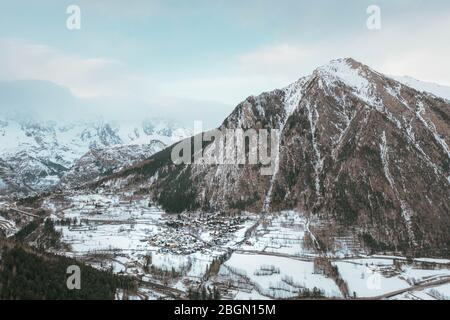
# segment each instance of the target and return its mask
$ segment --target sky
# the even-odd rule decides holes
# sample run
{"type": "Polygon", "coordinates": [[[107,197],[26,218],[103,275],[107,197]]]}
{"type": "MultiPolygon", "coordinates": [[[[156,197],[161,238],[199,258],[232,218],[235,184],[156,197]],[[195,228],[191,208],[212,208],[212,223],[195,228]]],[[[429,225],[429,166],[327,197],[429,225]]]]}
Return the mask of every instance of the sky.
{"type": "Polygon", "coordinates": [[[70,117],[99,114],[117,119],[133,121],[147,117],[170,117],[184,121],[204,120],[216,126],[240,101],[251,95],[284,87],[334,58],[352,57],[385,74],[408,75],[421,80],[450,85],[450,2],[446,0],[384,0],[376,1],[354,0],[337,1],[263,0],[129,0],[125,1],[115,0],[0,0],[0,111],[12,108],[42,116],[55,115],[70,117]],[[68,5],[78,5],[81,11],[79,30],[68,30],[66,22],[70,15],[66,12],[68,5]],[[381,26],[380,30],[369,30],[366,23],[369,16],[367,9],[371,4],[380,7],[381,26]]]}

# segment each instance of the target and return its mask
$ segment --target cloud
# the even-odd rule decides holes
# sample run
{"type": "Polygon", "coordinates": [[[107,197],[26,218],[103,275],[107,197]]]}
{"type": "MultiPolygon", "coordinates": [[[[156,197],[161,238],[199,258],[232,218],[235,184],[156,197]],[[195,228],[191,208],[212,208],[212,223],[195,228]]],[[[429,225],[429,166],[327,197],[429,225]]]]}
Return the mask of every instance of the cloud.
{"type": "Polygon", "coordinates": [[[313,53],[310,48],[305,46],[295,45],[285,43],[277,45],[269,46],[253,51],[248,52],[241,55],[237,58],[239,71],[254,74],[281,77],[291,76],[293,75],[298,76],[298,67],[303,65],[304,61],[310,58],[313,53]]]}
{"type": "Polygon", "coordinates": [[[36,44],[18,40],[0,40],[0,80],[45,80],[68,88],[76,97],[87,98],[106,96],[130,95],[139,89],[139,84],[145,83],[142,76],[128,72],[123,64],[116,60],[105,58],[85,58],[62,52],[54,48],[40,44],[36,44]],[[134,87],[130,87],[130,83],[134,83],[134,87]]]}
{"type": "Polygon", "coordinates": [[[417,24],[415,20],[391,18],[384,13],[381,31],[369,31],[361,20],[361,28],[350,34],[337,31],[331,36],[302,40],[291,38],[269,43],[230,55],[218,55],[213,64],[195,65],[195,74],[192,67],[168,69],[167,73],[152,74],[150,69],[131,70],[125,63],[106,57],[85,57],[69,53],[44,45],[16,40],[0,40],[0,80],[44,80],[66,87],[76,97],[89,102],[84,109],[94,108],[96,112],[120,118],[137,118],[151,114],[177,117],[183,119],[224,118],[232,108],[248,96],[286,86],[300,77],[309,74],[317,67],[333,59],[343,57],[353,57],[383,73],[397,75],[409,75],[418,79],[450,85],[450,65],[447,60],[450,55],[450,43],[445,37],[450,29],[450,15],[444,12],[440,15],[436,14],[427,23],[417,24]]]}
{"type": "Polygon", "coordinates": [[[342,37],[336,36],[334,40],[320,41],[305,43],[287,43],[261,48],[242,55],[238,58],[240,69],[248,74],[263,74],[273,77],[289,79],[307,74],[317,67],[333,59],[344,57],[353,57],[387,74],[411,75],[419,79],[450,84],[450,65],[447,60],[450,55],[450,43],[447,39],[448,30],[450,30],[450,13],[440,15],[434,15],[433,20],[423,24],[417,24],[415,20],[386,20],[380,31],[370,31],[364,28],[358,33],[351,36],[342,37]]]}
{"type": "Polygon", "coordinates": [[[329,61],[321,55],[317,56],[316,47],[284,43],[271,46],[265,46],[259,49],[245,52],[218,63],[218,65],[224,65],[229,67],[221,70],[211,70],[208,75],[193,77],[186,77],[167,83],[159,83],[159,91],[169,94],[175,94],[181,97],[188,97],[194,99],[200,99],[213,100],[232,105],[236,105],[250,95],[256,95],[265,91],[269,91],[286,86],[300,77],[307,74],[319,65],[329,61]]]}
{"type": "Polygon", "coordinates": [[[158,84],[158,90],[165,95],[175,95],[179,97],[187,97],[191,99],[203,99],[213,101],[218,101],[231,105],[236,105],[250,95],[256,95],[265,91],[270,91],[287,85],[318,66],[320,60],[313,58],[315,52],[310,47],[284,43],[271,46],[266,46],[256,50],[246,52],[232,57],[228,57],[216,64],[222,66],[220,70],[211,70],[207,75],[192,77],[185,77],[165,83],[158,84]]]}
{"type": "Polygon", "coordinates": [[[0,110],[0,117],[5,116],[17,116],[29,118],[45,118],[50,119],[73,116],[77,110],[79,114],[85,108],[84,101],[73,96],[67,88],[55,84],[51,82],[38,80],[19,80],[17,81],[0,81],[0,95],[1,99],[0,110]]]}
{"type": "Polygon", "coordinates": [[[362,22],[360,32],[350,35],[343,36],[337,35],[331,40],[316,39],[315,41],[303,42],[295,41],[273,44],[245,52],[219,62],[216,64],[227,67],[215,70],[209,70],[208,74],[191,78],[187,77],[164,85],[162,90],[199,99],[203,98],[220,101],[235,105],[249,95],[284,87],[301,77],[310,74],[315,68],[337,58],[352,57],[386,74],[399,75],[408,75],[421,80],[439,83],[445,85],[450,85],[450,64],[448,60],[450,56],[450,42],[446,39],[450,28],[450,13],[434,14],[432,21],[418,25],[415,20],[401,19],[387,19],[383,20],[381,31],[369,31],[362,22]]]}
{"type": "Polygon", "coordinates": [[[0,119],[6,117],[36,119],[47,121],[84,120],[99,118],[109,121],[131,124],[140,122],[145,119],[160,118],[173,121],[188,127],[193,126],[194,121],[203,121],[205,128],[217,127],[232,110],[230,106],[212,101],[196,100],[192,99],[169,97],[160,97],[144,100],[137,98],[98,97],[94,98],[81,98],[73,96],[67,88],[47,81],[37,80],[19,80],[17,81],[0,81],[0,119]]]}
{"type": "MultiPolygon", "coordinates": [[[[448,60],[450,56],[450,43],[448,40],[448,33],[450,29],[450,13],[434,16],[433,20],[423,24],[416,24],[412,22],[402,26],[397,26],[395,32],[385,34],[382,40],[389,54],[382,54],[379,59],[374,58],[374,64],[385,73],[401,75],[409,75],[421,80],[439,83],[446,85],[450,85],[450,64],[448,60]]],[[[377,47],[372,49],[379,52],[381,48],[377,47]]]]}
{"type": "Polygon", "coordinates": [[[218,125],[233,108],[218,102],[184,96],[179,96],[153,91],[157,86],[150,76],[130,72],[125,65],[116,60],[104,58],[86,58],[64,53],[48,46],[15,40],[0,40],[0,116],[17,114],[46,120],[65,119],[84,119],[101,117],[107,120],[123,122],[136,122],[147,118],[160,117],[173,120],[190,126],[195,120],[202,120],[208,128],[218,125]]]}

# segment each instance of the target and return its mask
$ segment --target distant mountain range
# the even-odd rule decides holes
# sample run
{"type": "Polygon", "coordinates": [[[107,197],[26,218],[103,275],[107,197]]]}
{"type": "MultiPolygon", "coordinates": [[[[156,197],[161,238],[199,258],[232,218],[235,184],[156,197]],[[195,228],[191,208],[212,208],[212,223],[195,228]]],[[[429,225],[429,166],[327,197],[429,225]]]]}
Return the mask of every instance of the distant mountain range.
{"type": "Polygon", "coordinates": [[[50,190],[62,183],[66,186],[80,185],[87,179],[91,181],[106,174],[110,174],[124,167],[149,157],[156,152],[178,140],[191,135],[190,129],[185,129],[174,123],[159,119],[151,119],[134,126],[115,124],[103,121],[77,122],[47,122],[33,121],[14,118],[0,118],[0,195],[7,196],[22,196],[50,190]]]}

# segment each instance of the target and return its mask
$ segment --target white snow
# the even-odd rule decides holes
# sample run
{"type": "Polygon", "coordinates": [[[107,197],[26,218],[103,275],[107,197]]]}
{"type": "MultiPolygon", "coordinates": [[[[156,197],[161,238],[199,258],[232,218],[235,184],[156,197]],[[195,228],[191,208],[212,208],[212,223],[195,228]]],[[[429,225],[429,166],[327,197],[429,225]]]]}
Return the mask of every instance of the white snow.
{"type": "Polygon", "coordinates": [[[315,176],[315,183],[316,195],[319,196],[320,194],[320,174],[323,167],[323,163],[324,159],[322,159],[320,151],[318,147],[316,130],[317,128],[317,123],[319,119],[319,115],[317,111],[317,106],[311,106],[308,101],[305,106],[308,112],[308,118],[311,130],[312,143],[315,156],[314,166],[315,176]]]}
{"type": "Polygon", "coordinates": [[[403,84],[412,88],[416,89],[417,91],[430,93],[434,95],[445,99],[450,100],[450,87],[441,85],[434,83],[429,82],[421,81],[409,76],[390,76],[395,80],[403,84]]]}
{"type": "Polygon", "coordinates": [[[364,261],[357,261],[350,260],[346,261],[342,261],[334,262],[333,264],[338,267],[339,272],[344,280],[347,282],[351,297],[355,292],[357,297],[374,297],[398,290],[407,288],[411,286],[406,281],[396,277],[387,277],[380,272],[379,268],[380,266],[375,264],[371,264],[372,261],[367,261],[367,266],[364,261]]]}
{"type": "Polygon", "coordinates": [[[6,188],[7,186],[5,182],[4,182],[2,178],[0,178],[0,190],[6,188]]]}
{"type": "Polygon", "coordinates": [[[408,228],[408,233],[410,238],[414,243],[414,232],[412,231],[411,218],[412,214],[406,202],[401,198],[389,169],[389,153],[385,131],[384,130],[381,138],[380,149],[380,154],[386,179],[387,179],[391,187],[400,203],[401,207],[402,216],[408,228]]]}
{"type": "Polygon", "coordinates": [[[310,257],[316,255],[311,248],[305,248],[304,243],[305,234],[309,232],[307,226],[308,222],[306,218],[298,212],[290,211],[285,211],[280,213],[276,213],[272,215],[265,215],[263,222],[259,224],[252,236],[248,238],[246,242],[241,245],[239,249],[247,251],[258,251],[268,253],[275,253],[296,256],[306,256],[310,257]]]}
{"type": "Polygon", "coordinates": [[[327,87],[334,87],[340,83],[341,83],[353,89],[355,95],[365,102],[370,106],[378,108],[380,107],[379,101],[378,101],[373,93],[374,91],[374,86],[366,77],[366,71],[360,68],[355,68],[345,59],[332,60],[329,64],[328,64],[321,67],[316,70],[322,77],[327,87]]]}
{"type": "Polygon", "coordinates": [[[234,297],[235,300],[271,300],[271,299],[259,293],[254,289],[253,289],[249,292],[242,291],[238,291],[236,295],[234,297]]]}
{"type": "Polygon", "coordinates": [[[296,289],[297,285],[306,288],[312,289],[315,287],[324,291],[328,297],[341,297],[340,292],[334,281],[319,274],[315,274],[313,262],[301,261],[283,257],[253,254],[244,254],[234,253],[228,261],[224,264],[238,274],[249,278],[251,282],[257,285],[259,293],[270,297],[285,298],[295,296],[297,292],[296,289]],[[279,269],[279,273],[275,273],[270,275],[259,275],[254,273],[265,265],[269,265],[279,269]],[[290,285],[285,281],[290,279],[295,283],[296,287],[290,285]]]}
{"type": "MultiPolygon", "coordinates": [[[[450,264],[450,259],[430,258],[414,258],[413,260],[417,262],[421,262],[437,264],[450,264]]],[[[369,257],[375,259],[389,259],[406,260],[406,258],[401,256],[389,255],[373,255],[369,257]]]]}
{"type": "Polygon", "coordinates": [[[16,223],[15,225],[14,221],[8,220],[3,217],[0,214],[0,230],[3,230],[6,234],[6,236],[10,236],[14,234],[17,230],[16,223]]]}
{"type": "Polygon", "coordinates": [[[418,105],[416,115],[417,117],[422,123],[432,134],[437,143],[440,145],[447,156],[450,160],[450,150],[446,142],[439,134],[436,129],[436,128],[432,122],[427,120],[423,118],[423,115],[425,111],[423,103],[420,101],[418,105]]]}
{"type": "Polygon", "coordinates": [[[408,291],[399,295],[397,295],[391,298],[393,300],[450,300],[450,284],[449,283],[440,285],[421,290],[408,291]]]}
{"type": "Polygon", "coordinates": [[[125,146],[140,146],[144,144],[150,144],[155,141],[159,141],[160,145],[155,145],[155,152],[159,151],[164,147],[190,135],[190,130],[179,127],[175,124],[171,124],[166,121],[155,119],[132,125],[114,123],[110,123],[100,120],[73,122],[43,122],[24,120],[8,119],[0,116],[0,154],[2,159],[13,167],[11,173],[18,182],[24,176],[34,175],[38,176],[42,173],[46,173],[47,177],[32,183],[31,188],[39,190],[54,186],[60,181],[60,177],[54,174],[51,163],[67,169],[71,168],[78,159],[86,154],[89,150],[125,146]]]}
{"type": "Polygon", "coordinates": [[[416,267],[408,266],[407,267],[403,267],[402,271],[402,275],[410,284],[414,284],[425,281],[435,280],[442,277],[450,277],[450,269],[445,268],[441,269],[442,268],[436,269],[420,269],[416,267]]]}
{"type": "MultiPolygon", "coordinates": [[[[289,118],[293,113],[299,105],[302,97],[302,90],[309,77],[301,78],[284,89],[284,105],[286,116],[280,123],[278,128],[281,135],[287,122],[289,118]]],[[[274,167],[275,169],[271,177],[269,188],[266,194],[264,199],[262,211],[267,212],[269,208],[271,200],[273,189],[273,185],[275,181],[279,171],[280,152],[281,136],[278,136],[278,144],[275,151],[276,153],[274,161],[274,167]]]]}
{"type": "Polygon", "coordinates": [[[450,283],[448,283],[443,285],[442,285],[431,288],[426,290],[428,294],[429,294],[441,300],[450,300],[450,283]]]}

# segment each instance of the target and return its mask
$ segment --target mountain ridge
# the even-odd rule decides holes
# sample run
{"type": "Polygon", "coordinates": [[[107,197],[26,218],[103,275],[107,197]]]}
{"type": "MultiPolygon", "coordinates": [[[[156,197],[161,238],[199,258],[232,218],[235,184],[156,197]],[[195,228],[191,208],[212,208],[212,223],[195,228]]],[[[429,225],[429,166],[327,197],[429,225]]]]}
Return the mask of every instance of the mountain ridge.
{"type": "MultiPolygon", "coordinates": [[[[60,180],[67,174],[71,176],[71,186],[86,180],[80,176],[84,174],[93,179],[110,171],[114,171],[150,156],[173,142],[189,135],[190,131],[175,124],[161,119],[144,120],[140,125],[132,126],[99,120],[87,121],[34,121],[27,119],[11,117],[0,119],[0,178],[2,182],[0,186],[0,194],[9,195],[24,196],[50,190],[60,184],[60,180]],[[93,171],[85,170],[80,170],[79,177],[75,172],[80,165],[80,160],[85,165],[90,165],[93,171]],[[121,156],[114,159],[110,152],[115,152],[121,156]],[[93,151],[98,155],[103,155],[105,159],[93,156],[93,151]]],[[[64,180],[67,183],[67,176],[64,180]]]]}

